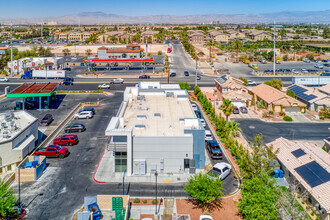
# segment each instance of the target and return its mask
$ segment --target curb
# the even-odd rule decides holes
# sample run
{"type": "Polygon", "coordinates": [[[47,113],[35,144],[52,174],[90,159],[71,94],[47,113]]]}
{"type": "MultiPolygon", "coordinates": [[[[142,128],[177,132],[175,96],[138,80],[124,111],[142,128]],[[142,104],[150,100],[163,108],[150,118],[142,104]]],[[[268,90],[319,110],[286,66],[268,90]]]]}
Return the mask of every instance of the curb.
{"type": "Polygon", "coordinates": [[[95,177],[98,169],[101,161],[103,158],[105,151],[107,147],[106,145],[103,152],[103,153],[100,159],[97,167],[95,171],[93,176],[93,180],[98,183],[102,183],[100,184],[107,183],[104,181],[100,181],[96,180],[96,178],[95,177]]]}

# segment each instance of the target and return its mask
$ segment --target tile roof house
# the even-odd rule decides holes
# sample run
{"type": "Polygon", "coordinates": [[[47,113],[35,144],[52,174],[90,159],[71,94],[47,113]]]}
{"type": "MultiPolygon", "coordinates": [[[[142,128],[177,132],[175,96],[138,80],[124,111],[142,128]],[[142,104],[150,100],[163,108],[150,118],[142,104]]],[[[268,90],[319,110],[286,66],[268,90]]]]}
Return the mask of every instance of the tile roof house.
{"type": "Polygon", "coordinates": [[[307,86],[293,84],[293,85],[289,86],[287,90],[293,91],[295,94],[296,99],[306,104],[309,110],[314,111],[318,111],[322,108],[325,107],[330,108],[330,95],[326,91],[330,90],[329,84],[320,88],[311,87],[307,87],[307,86]]]}
{"type": "Polygon", "coordinates": [[[216,87],[216,92],[221,99],[221,100],[228,99],[231,101],[234,106],[239,107],[246,107],[251,103],[252,95],[250,95],[247,86],[244,85],[242,81],[236,78],[232,77],[228,75],[225,75],[215,79],[216,87]]]}
{"type": "Polygon", "coordinates": [[[294,185],[300,193],[305,194],[306,191],[308,195],[307,200],[310,205],[314,206],[315,213],[322,219],[329,219],[330,215],[330,155],[319,147],[313,144],[305,142],[293,142],[281,137],[265,145],[268,147],[272,145],[273,147],[273,152],[279,150],[276,156],[281,166],[281,168],[284,172],[284,176],[288,182],[294,185]]]}
{"type": "Polygon", "coordinates": [[[248,34],[248,38],[252,40],[259,41],[261,41],[267,38],[269,40],[273,39],[272,38],[272,36],[266,32],[265,31],[257,30],[253,30],[248,34]]]}
{"type": "Polygon", "coordinates": [[[197,32],[190,34],[188,36],[189,41],[193,43],[204,43],[206,39],[206,37],[203,33],[197,32]]]}
{"type": "Polygon", "coordinates": [[[265,106],[267,110],[272,110],[275,112],[300,112],[304,113],[306,110],[306,104],[303,103],[295,99],[276,89],[272,87],[265,84],[261,84],[259,85],[254,87],[251,91],[253,95],[256,102],[263,100],[265,106]]]}

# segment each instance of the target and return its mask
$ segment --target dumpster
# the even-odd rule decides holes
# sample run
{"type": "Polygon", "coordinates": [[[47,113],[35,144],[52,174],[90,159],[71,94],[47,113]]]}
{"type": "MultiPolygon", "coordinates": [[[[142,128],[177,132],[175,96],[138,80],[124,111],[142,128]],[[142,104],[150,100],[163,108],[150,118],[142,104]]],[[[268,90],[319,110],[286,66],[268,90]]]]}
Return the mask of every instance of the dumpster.
{"type": "Polygon", "coordinates": [[[278,170],[279,172],[279,178],[283,178],[283,176],[284,172],[282,170],[278,170]]]}
{"type": "Polygon", "coordinates": [[[274,170],[275,178],[278,178],[279,176],[279,170],[274,170]]]}

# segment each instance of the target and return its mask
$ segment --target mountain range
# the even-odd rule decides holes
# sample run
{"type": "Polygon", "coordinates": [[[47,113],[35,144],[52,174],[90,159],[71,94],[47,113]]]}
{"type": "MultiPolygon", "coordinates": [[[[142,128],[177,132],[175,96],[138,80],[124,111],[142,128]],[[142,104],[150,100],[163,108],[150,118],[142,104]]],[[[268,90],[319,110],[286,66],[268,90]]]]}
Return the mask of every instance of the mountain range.
{"type": "Polygon", "coordinates": [[[173,15],[161,15],[139,16],[128,16],[112,14],[108,14],[103,12],[84,12],[56,17],[24,18],[19,18],[9,19],[0,17],[0,24],[37,24],[43,21],[44,23],[51,22],[57,22],[57,24],[84,24],[88,25],[97,24],[208,24],[215,21],[221,24],[251,24],[272,23],[276,20],[276,23],[313,23],[330,24],[330,8],[329,10],[319,11],[285,11],[272,13],[250,14],[216,14],[194,15],[179,16],[173,15]]]}

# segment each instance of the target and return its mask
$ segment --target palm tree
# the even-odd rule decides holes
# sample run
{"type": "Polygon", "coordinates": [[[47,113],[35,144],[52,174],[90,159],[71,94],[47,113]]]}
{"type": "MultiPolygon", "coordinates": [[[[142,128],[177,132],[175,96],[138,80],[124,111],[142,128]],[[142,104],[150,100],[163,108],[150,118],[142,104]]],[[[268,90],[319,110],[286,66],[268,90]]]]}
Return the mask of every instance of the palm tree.
{"type": "Polygon", "coordinates": [[[222,104],[219,109],[221,109],[225,115],[226,116],[226,120],[228,123],[228,118],[234,110],[234,106],[233,105],[229,99],[224,99],[223,103],[222,104]]]}
{"type": "Polygon", "coordinates": [[[242,45],[242,42],[237,38],[233,41],[233,45],[236,50],[236,62],[238,62],[238,55],[239,49],[242,45]]]}
{"type": "Polygon", "coordinates": [[[210,39],[207,43],[206,46],[209,46],[209,62],[211,62],[211,54],[212,46],[215,46],[216,44],[214,40],[210,39]]]}
{"type": "Polygon", "coordinates": [[[228,121],[230,122],[226,123],[225,127],[225,131],[229,134],[230,134],[235,137],[236,136],[238,135],[241,130],[238,126],[239,124],[234,121],[228,121]]]}

